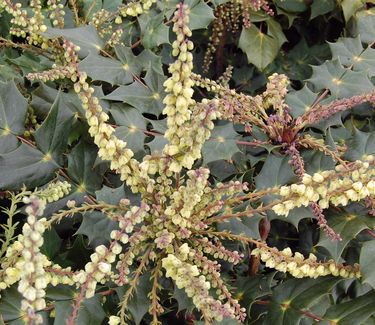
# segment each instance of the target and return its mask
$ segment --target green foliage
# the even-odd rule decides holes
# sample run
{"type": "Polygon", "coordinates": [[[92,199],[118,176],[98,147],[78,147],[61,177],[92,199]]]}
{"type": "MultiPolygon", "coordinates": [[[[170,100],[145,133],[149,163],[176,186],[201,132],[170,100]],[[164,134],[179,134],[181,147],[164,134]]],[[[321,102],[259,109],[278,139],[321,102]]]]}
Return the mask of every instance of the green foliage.
{"type": "MultiPolygon", "coordinates": [[[[304,163],[305,171],[311,175],[375,155],[375,126],[374,101],[339,110],[313,124],[303,120],[312,109],[330,110],[335,101],[373,93],[375,72],[375,2],[362,0],[267,1],[275,15],[249,7],[250,26],[243,25],[244,10],[237,11],[232,25],[221,32],[209,72],[203,74],[204,58],[222,6],[229,6],[229,0],[190,0],[183,2],[191,8],[189,26],[192,32],[194,64],[193,71],[219,83],[225,90],[221,93],[214,87],[194,87],[194,100],[218,98],[231,99],[227,86],[243,95],[234,106],[246,115],[245,96],[261,95],[267,87],[267,78],[274,73],[285,73],[291,81],[285,101],[291,117],[276,138],[270,131],[270,115],[280,113],[275,104],[255,112],[253,117],[264,124],[245,126],[239,120],[217,121],[192,168],[206,167],[210,169],[209,185],[230,181],[248,182],[249,192],[271,191],[249,202],[222,196],[224,207],[211,219],[234,215],[208,230],[238,236],[239,241],[216,237],[226,247],[244,254],[242,262],[234,266],[211,253],[221,266],[221,277],[247,313],[245,324],[305,325],[310,324],[373,324],[375,311],[375,239],[374,199],[324,209],[328,224],[342,238],[333,242],[308,205],[290,211],[286,218],[266,208],[280,198],[271,190],[299,182],[288,147],[295,143],[304,163]],[[281,250],[287,247],[306,256],[314,252],[323,263],[332,259],[347,266],[359,262],[362,278],[349,280],[328,276],[311,279],[294,279],[290,274],[275,271],[250,254],[255,245],[249,238],[281,250]],[[219,79],[230,64],[234,74],[225,81],[219,79]]],[[[119,7],[129,1],[64,1],[65,28],[54,26],[52,17],[43,19],[48,30],[41,35],[55,44],[56,48],[44,48],[42,43],[29,44],[28,40],[10,33],[11,17],[0,0],[0,164],[1,236],[0,261],[7,264],[6,252],[28,221],[22,198],[61,179],[72,184],[72,195],[46,204],[47,222],[57,215],[61,217],[45,233],[41,251],[51,262],[72,268],[71,273],[84,268],[96,246],[111,242],[111,231],[119,229],[118,221],[127,211],[119,209],[127,198],[132,205],[139,205],[141,195],[133,193],[107,161],[102,160],[87,125],[87,116],[71,80],[29,81],[26,75],[50,69],[63,56],[62,39],[68,39],[80,48],[78,68],[85,73],[116,137],[124,142],[140,163],[148,155],[162,155],[168,140],[163,136],[168,129],[165,108],[165,81],[172,75],[167,66],[173,62],[172,45],[176,37],[172,29],[171,18],[179,1],[156,1],[149,10],[111,23],[119,7]],[[110,16],[97,26],[95,19],[103,13],[107,9],[110,16]],[[123,30],[118,40],[111,44],[111,37],[116,30],[123,30]],[[76,206],[69,199],[96,207],[86,209],[76,206]]],[[[129,324],[155,324],[151,310],[150,292],[154,287],[155,273],[138,269],[148,252],[139,247],[134,250],[137,258],[128,268],[131,275],[138,274],[139,278],[122,286],[98,283],[94,297],[82,301],[75,324],[92,325],[108,323],[109,316],[116,314],[124,296],[130,292],[126,307],[130,317],[129,324]]],[[[196,319],[195,324],[203,324],[191,298],[165,275],[159,266],[157,292],[163,309],[158,316],[162,324],[189,324],[185,319],[196,319]]],[[[39,311],[45,324],[66,324],[79,290],[71,285],[49,286],[46,290],[47,307],[39,311]]],[[[21,295],[14,284],[1,292],[0,319],[7,324],[22,324],[21,295]]],[[[184,169],[169,185],[178,188],[187,175],[184,169]]],[[[47,1],[42,1],[42,12],[47,15],[47,1]]],[[[29,2],[21,1],[28,12],[32,12],[29,2]]],[[[151,257],[145,264],[156,270],[151,257]]],[[[220,324],[236,324],[235,320],[223,320],[220,324]]],[[[150,192],[156,202],[165,202],[150,192]]],[[[136,230],[140,230],[145,223],[138,223],[136,230]]],[[[177,238],[176,246],[186,242],[177,238]]],[[[3,280],[3,269],[0,273],[0,284],[3,280]]]]}

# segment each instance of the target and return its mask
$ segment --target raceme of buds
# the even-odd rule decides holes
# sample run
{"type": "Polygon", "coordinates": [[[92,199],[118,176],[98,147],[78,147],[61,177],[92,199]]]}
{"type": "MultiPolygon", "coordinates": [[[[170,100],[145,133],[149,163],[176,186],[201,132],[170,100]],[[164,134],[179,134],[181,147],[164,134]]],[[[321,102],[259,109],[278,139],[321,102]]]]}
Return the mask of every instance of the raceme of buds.
{"type": "MultiPolygon", "coordinates": [[[[172,55],[177,56],[177,60],[169,66],[169,72],[173,75],[163,83],[168,94],[164,99],[165,106],[163,113],[167,115],[167,121],[168,129],[165,134],[165,138],[169,139],[169,143],[164,149],[164,153],[169,156],[174,156],[180,154],[182,150],[181,146],[181,135],[179,132],[179,128],[189,121],[191,114],[190,106],[194,104],[192,97],[193,93],[193,82],[190,77],[193,66],[193,57],[191,51],[193,48],[193,43],[187,39],[192,34],[188,26],[189,18],[189,8],[185,5],[179,4],[175,13],[173,30],[176,34],[177,38],[173,43],[172,55]]],[[[181,167],[176,166],[173,171],[179,171],[181,167]]]]}
{"type": "Polygon", "coordinates": [[[298,184],[293,184],[289,186],[282,186],[277,193],[283,198],[281,202],[272,207],[275,214],[288,216],[289,211],[297,207],[308,206],[310,202],[317,202],[322,209],[328,208],[329,204],[336,206],[345,206],[352,202],[359,201],[375,194],[375,183],[374,178],[375,174],[375,170],[374,166],[375,160],[373,156],[367,156],[365,162],[359,161],[354,162],[350,168],[346,169],[340,165],[336,166],[336,171],[332,170],[328,171],[318,172],[312,175],[304,174],[302,183],[298,184]]]}
{"type": "Polygon", "coordinates": [[[141,0],[137,2],[131,2],[124,5],[119,8],[119,12],[122,17],[131,16],[131,17],[135,17],[140,15],[143,13],[148,11],[152,5],[152,4],[156,2],[156,0],[141,0]]]}
{"type": "Polygon", "coordinates": [[[272,107],[281,114],[282,114],[286,105],[284,102],[285,95],[287,94],[287,87],[289,84],[289,80],[286,75],[275,73],[268,77],[268,79],[266,91],[262,94],[263,98],[264,108],[272,107]]]}
{"type": "Polygon", "coordinates": [[[20,278],[18,284],[18,291],[22,294],[23,298],[21,304],[21,308],[25,313],[26,320],[39,324],[43,324],[42,316],[35,311],[45,308],[46,304],[44,299],[45,295],[45,289],[48,283],[45,273],[44,264],[45,256],[39,252],[43,242],[43,235],[45,228],[44,223],[46,220],[45,218],[38,220],[37,218],[42,215],[45,207],[45,202],[34,197],[30,197],[30,204],[26,207],[27,221],[24,225],[22,231],[22,237],[20,237],[20,242],[23,247],[21,254],[22,258],[15,265],[16,269],[20,271],[20,278]]]}
{"type": "Polygon", "coordinates": [[[20,37],[27,38],[29,44],[36,45],[40,45],[44,49],[48,49],[48,40],[40,34],[46,32],[47,27],[44,23],[44,17],[42,13],[42,6],[40,0],[34,0],[30,1],[31,13],[34,15],[31,17],[28,16],[28,12],[22,8],[22,4],[18,3],[14,4],[11,0],[0,0],[0,9],[4,9],[11,15],[12,15],[10,33],[16,36],[20,37]]]}
{"type": "Polygon", "coordinates": [[[301,254],[297,252],[293,255],[292,251],[288,247],[281,251],[264,245],[252,250],[251,254],[255,256],[259,256],[262,261],[265,262],[265,267],[273,268],[281,272],[287,272],[297,278],[309,277],[314,278],[327,275],[340,276],[346,278],[360,277],[359,267],[358,265],[350,266],[337,265],[333,260],[326,262],[318,262],[317,258],[314,254],[310,254],[308,258],[306,258],[301,254]]]}
{"type": "Polygon", "coordinates": [[[209,290],[211,286],[204,275],[201,275],[197,267],[179,258],[172,254],[170,254],[162,260],[162,265],[166,272],[166,276],[171,278],[175,281],[176,285],[179,289],[184,289],[188,297],[192,298],[194,304],[202,313],[206,319],[219,321],[219,322],[228,317],[232,318],[236,318],[235,311],[229,303],[223,304],[218,300],[216,300],[210,295],[209,290]]]}

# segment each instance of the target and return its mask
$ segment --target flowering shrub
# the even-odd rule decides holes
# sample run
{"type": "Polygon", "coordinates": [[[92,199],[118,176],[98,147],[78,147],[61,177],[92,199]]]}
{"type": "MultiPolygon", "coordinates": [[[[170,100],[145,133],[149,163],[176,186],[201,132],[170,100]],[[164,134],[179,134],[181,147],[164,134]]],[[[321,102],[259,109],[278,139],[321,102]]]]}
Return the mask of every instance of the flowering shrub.
{"type": "Polygon", "coordinates": [[[333,1],[214,1],[80,1],[43,1],[18,2],[0,0],[1,39],[0,102],[0,186],[2,198],[2,247],[0,251],[1,320],[10,324],[201,324],[311,324],[318,321],[333,324],[369,324],[375,312],[374,233],[375,200],[374,61],[375,19],[371,0],[337,4],[333,1]]]}

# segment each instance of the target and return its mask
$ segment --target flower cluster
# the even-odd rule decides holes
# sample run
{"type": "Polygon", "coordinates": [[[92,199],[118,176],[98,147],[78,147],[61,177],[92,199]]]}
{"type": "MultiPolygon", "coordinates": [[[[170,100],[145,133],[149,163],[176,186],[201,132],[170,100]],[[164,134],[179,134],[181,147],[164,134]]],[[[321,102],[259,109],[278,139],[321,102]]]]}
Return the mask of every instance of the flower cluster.
{"type": "Polygon", "coordinates": [[[39,324],[43,324],[42,316],[35,313],[36,310],[40,310],[46,307],[44,298],[45,294],[45,289],[48,283],[45,274],[45,259],[44,255],[40,253],[40,248],[43,243],[43,235],[45,228],[44,224],[45,218],[38,220],[36,219],[42,215],[46,204],[41,200],[31,197],[30,202],[26,209],[26,213],[28,214],[27,223],[24,224],[19,241],[23,248],[21,254],[22,258],[16,264],[16,270],[20,270],[20,277],[18,285],[18,291],[22,294],[23,298],[21,305],[21,309],[25,312],[25,318],[29,321],[39,324]]]}
{"type": "Polygon", "coordinates": [[[273,268],[281,272],[287,272],[297,278],[309,277],[314,278],[327,275],[340,276],[346,278],[360,277],[359,265],[350,266],[338,265],[332,259],[327,262],[318,262],[316,256],[311,253],[307,259],[301,254],[297,252],[293,255],[293,254],[290,248],[286,248],[280,252],[277,248],[271,248],[265,245],[255,248],[251,253],[254,256],[259,256],[262,261],[265,262],[265,267],[273,268]]]}
{"type": "Polygon", "coordinates": [[[266,87],[266,91],[262,94],[263,98],[263,104],[266,109],[271,107],[280,114],[283,113],[286,106],[284,99],[288,91],[287,87],[289,84],[289,80],[286,75],[275,73],[268,77],[268,81],[266,87]]]}
{"type": "Polygon", "coordinates": [[[20,3],[13,4],[13,2],[9,0],[0,0],[0,9],[6,9],[4,10],[14,17],[11,20],[12,28],[11,26],[10,33],[19,37],[27,38],[29,44],[40,45],[44,49],[48,48],[48,40],[42,36],[40,34],[46,31],[48,27],[44,23],[44,17],[42,13],[42,6],[40,0],[34,0],[30,1],[30,6],[33,13],[33,17],[29,18],[27,10],[22,9],[22,4],[20,3]]]}
{"type": "Polygon", "coordinates": [[[119,8],[119,12],[122,17],[131,16],[131,17],[135,17],[145,12],[147,12],[156,0],[141,0],[138,2],[130,2],[124,5],[119,8]]]}
{"type": "MultiPolygon", "coordinates": [[[[33,194],[36,195],[45,202],[49,202],[48,203],[52,202],[57,201],[65,196],[69,194],[71,188],[71,184],[66,181],[59,181],[48,184],[48,186],[39,192],[33,194]]],[[[24,201],[25,203],[29,203],[29,199],[25,197],[24,201]]]]}
{"type": "Polygon", "coordinates": [[[283,198],[282,202],[278,203],[272,208],[275,213],[279,215],[283,215],[287,216],[290,210],[294,209],[295,207],[306,206],[311,202],[317,202],[322,209],[328,208],[329,204],[346,206],[351,201],[358,201],[375,194],[375,186],[374,177],[375,173],[373,156],[368,156],[365,162],[357,161],[353,163],[351,167],[346,169],[339,164],[336,168],[336,172],[333,170],[318,172],[313,175],[305,174],[301,184],[293,184],[289,186],[282,186],[278,193],[283,198]]]}
{"type": "Polygon", "coordinates": [[[64,6],[61,2],[61,0],[48,0],[47,3],[49,13],[48,17],[52,20],[52,25],[61,28],[65,27],[64,26],[64,17],[65,15],[64,6]]]}
{"type": "MultiPolygon", "coordinates": [[[[191,36],[191,32],[187,25],[189,21],[189,10],[187,6],[180,4],[175,14],[174,19],[175,23],[173,29],[177,36],[177,38],[172,45],[173,48],[172,55],[178,56],[177,60],[169,66],[169,71],[172,75],[164,84],[168,94],[163,101],[166,105],[163,111],[167,116],[167,121],[168,129],[165,134],[170,143],[165,147],[164,152],[166,155],[173,156],[178,155],[181,151],[183,145],[180,140],[184,135],[182,126],[190,119],[191,113],[190,106],[194,104],[193,95],[193,82],[190,77],[193,66],[193,57],[190,52],[193,48],[193,43],[186,38],[191,36]]],[[[186,165],[192,165],[188,163],[186,165]]]]}
{"type": "Polygon", "coordinates": [[[200,275],[198,267],[185,261],[189,252],[189,248],[186,243],[179,248],[179,256],[170,254],[162,260],[162,265],[166,272],[166,276],[171,278],[175,281],[176,285],[179,289],[184,289],[188,296],[192,298],[194,304],[202,313],[206,319],[220,321],[227,317],[236,318],[235,311],[229,303],[223,304],[218,300],[216,300],[210,295],[209,290],[211,286],[204,275],[200,275]]]}
{"type": "MultiPolygon", "coordinates": [[[[28,278],[25,297],[32,298],[29,288],[38,288],[40,295],[47,284],[61,284],[75,285],[79,291],[73,302],[73,311],[66,324],[73,325],[83,300],[94,296],[100,284],[127,286],[120,307],[119,317],[111,315],[110,324],[125,323],[128,302],[139,282],[140,275],[151,270],[153,286],[149,294],[154,325],[162,311],[157,294],[161,287],[159,279],[165,275],[188,294],[208,324],[228,317],[242,321],[246,318],[245,311],[231,294],[220,274],[220,260],[236,265],[244,259],[243,247],[231,251],[223,241],[228,239],[254,244],[258,247],[252,253],[271,267],[298,277],[315,277],[329,274],[346,277],[360,277],[358,267],[343,266],[330,261],[322,264],[313,254],[306,259],[299,253],[292,254],[290,250],[279,251],[251,238],[216,229],[216,224],[230,218],[247,217],[273,209],[277,214],[286,215],[294,207],[314,204],[313,209],[317,216],[329,204],[343,204],[343,195],[350,201],[356,201],[374,194],[374,158],[367,156],[367,161],[348,164],[346,169],[338,167],[336,171],[320,172],[310,176],[304,172],[303,161],[299,154],[296,133],[286,132],[294,122],[284,101],[289,81],[284,75],[271,75],[263,94],[252,97],[229,88],[231,68],[216,82],[192,73],[193,66],[192,57],[193,44],[190,40],[189,9],[186,5],[178,4],[173,20],[177,38],[173,44],[172,54],[178,58],[169,67],[170,77],[164,85],[168,94],[164,100],[168,129],[164,135],[169,141],[161,154],[147,155],[141,163],[135,159],[132,151],[126,147],[126,143],[115,136],[114,127],[108,123],[109,115],[103,110],[86,73],[79,68],[78,47],[63,38],[60,56],[56,58],[56,64],[50,71],[28,74],[29,79],[45,81],[69,78],[84,110],[89,132],[98,148],[98,157],[108,161],[110,166],[141,200],[139,206],[130,206],[130,200],[122,199],[118,205],[111,205],[101,202],[85,202],[81,207],[74,201],[68,201],[64,210],[54,213],[46,225],[60,221],[63,217],[98,210],[117,224],[118,228],[110,232],[110,244],[97,246],[83,270],[74,271],[54,265],[39,253],[32,255],[33,260],[27,260],[31,240],[37,239],[33,252],[38,252],[41,236],[33,232],[39,221],[30,221],[25,231],[6,253],[8,260],[1,266],[9,269],[1,274],[0,289],[26,278],[16,267],[17,263],[32,263],[33,273],[28,278]],[[290,155],[297,174],[301,181],[297,184],[247,193],[247,184],[235,181],[217,184],[207,168],[199,167],[192,169],[194,162],[201,157],[201,149],[214,127],[214,120],[219,118],[243,124],[246,132],[251,132],[253,126],[259,126],[269,136],[270,142],[282,144],[281,153],[290,155]],[[197,102],[193,98],[193,85],[199,86],[214,94],[216,98],[197,102]],[[277,194],[281,198],[267,205],[257,205],[256,200],[270,194],[277,194]],[[43,268],[45,282],[36,286],[39,272],[43,268]]],[[[149,9],[153,1],[146,0],[121,5],[118,12],[110,13],[103,9],[95,14],[91,22],[111,47],[118,42],[122,32],[121,28],[114,32],[108,22],[114,19],[116,24],[122,24],[122,17],[138,15],[149,9]]],[[[56,200],[68,193],[69,183],[57,182],[34,194],[42,204],[56,200]]],[[[234,31],[237,27],[240,8],[238,0],[216,7],[220,18],[225,11],[225,19],[234,31]]],[[[241,1],[243,8],[266,9],[266,1],[241,1]]],[[[43,304],[36,296],[27,301],[30,315],[43,304]]],[[[57,13],[59,6],[56,1],[49,0],[48,6],[57,13]]],[[[34,198],[24,200],[33,206],[34,198]]]]}

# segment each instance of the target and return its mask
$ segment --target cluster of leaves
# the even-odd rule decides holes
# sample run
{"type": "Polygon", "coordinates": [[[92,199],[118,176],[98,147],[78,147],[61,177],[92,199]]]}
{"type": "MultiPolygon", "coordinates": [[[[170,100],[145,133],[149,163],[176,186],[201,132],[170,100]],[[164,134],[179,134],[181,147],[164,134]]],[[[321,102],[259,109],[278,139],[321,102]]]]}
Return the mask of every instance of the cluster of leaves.
{"type": "MultiPolygon", "coordinates": [[[[125,197],[136,203],[140,200],[109,168],[109,163],[101,160],[90,136],[80,100],[68,82],[29,82],[26,74],[50,69],[54,61],[53,53],[32,45],[9,33],[12,16],[3,10],[0,16],[0,187],[4,208],[1,213],[1,222],[5,231],[0,258],[4,258],[6,248],[25,220],[25,212],[17,210],[17,196],[6,192],[18,193],[25,185],[29,190],[47,185],[57,179],[69,181],[73,187],[72,194],[58,201],[48,204],[45,213],[47,218],[66,206],[68,199],[81,203],[89,200],[116,205],[125,197]]],[[[286,101],[293,119],[297,119],[312,107],[373,91],[375,72],[375,9],[371,0],[317,0],[311,1],[277,0],[269,3],[276,15],[271,16],[261,11],[249,11],[251,27],[242,27],[235,33],[225,32],[207,76],[212,79],[219,78],[229,64],[233,66],[233,75],[229,83],[230,87],[250,95],[264,91],[267,76],[275,72],[286,74],[292,82],[286,101]]],[[[311,324],[315,322],[339,324],[372,324],[375,320],[375,280],[373,252],[375,248],[375,221],[369,211],[375,207],[356,203],[343,208],[326,209],[325,214],[331,228],[342,237],[342,241],[333,241],[321,230],[309,208],[293,209],[287,219],[270,211],[245,219],[233,219],[218,226],[222,230],[262,240],[280,249],[287,247],[306,254],[312,252],[323,260],[333,259],[339,263],[361,264],[362,280],[325,277],[306,280],[295,279],[262,266],[257,259],[250,256],[247,243],[234,247],[245,254],[244,262],[234,268],[222,262],[223,274],[233,288],[234,295],[247,310],[247,324],[311,324]]],[[[117,46],[108,46],[108,35],[102,35],[90,22],[100,10],[115,11],[123,1],[90,0],[86,1],[69,1],[63,8],[65,15],[65,29],[53,28],[48,20],[47,38],[64,37],[80,47],[79,69],[87,73],[103,108],[111,117],[111,124],[116,126],[116,136],[125,141],[138,160],[149,154],[161,153],[167,141],[163,136],[167,128],[162,101],[165,95],[163,84],[168,76],[167,66],[172,62],[170,20],[178,1],[159,1],[137,18],[125,19],[119,24],[124,31],[117,46]]],[[[297,178],[282,145],[254,125],[251,134],[240,125],[218,122],[203,149],[200,165],[209,166],[211,183],[233,180],[249,183],[251,190],[259,190],[296,182],[297,178]]],[[[300,149],[307,173],[333,169],[338,156],[340,161],[353,161],[375,153],[375,130],[374,109],[371,103],[363,103],[350,110],[339,112],[317,124],[305,126],[300,132],[300,138],[310,136],[318,139],[326,151],[315,148],[300,149]]],[[[63,219],[45,233],[42,251],[49,259],[63,267],[84,268],[96,246],[107,243],[116,224],[99,210],[63,219]]],[[[202,73],[204,57],[216,7],[228,1],[185,0],[191,9],[190,27],[193,31],[194,53],[194,72],[202,73]]],[[[95,296],[82,304],[76,324],[102,324],[108,316],[116,313],[118,303],[126,288],[101,287],[95,296]]],[[[161,301],[166,308],[160,319],[166,325],[200,318],[185,293],[164,279],[161,301]]],[[[71,302],[76,294],[74,287],[57,287],[47,289],[47,299],[52,302],[42,313],[46,324],[64,324],[71,311],[71,302]]],[[[130,300],[128,308],[135,324],[150,323],[148,294],[151,288],[150,273],[140,277],[136,292],[130,300]]],[[[8,324],[23,324],[20,314],[20,295],[15,286],[1,292],[0,315],[8,324]]],[[[209,97],[204,91],[195,91],[196,98],[209,97]]],[[[226,319],[223,324],[236,323],[226,319]]]]}

